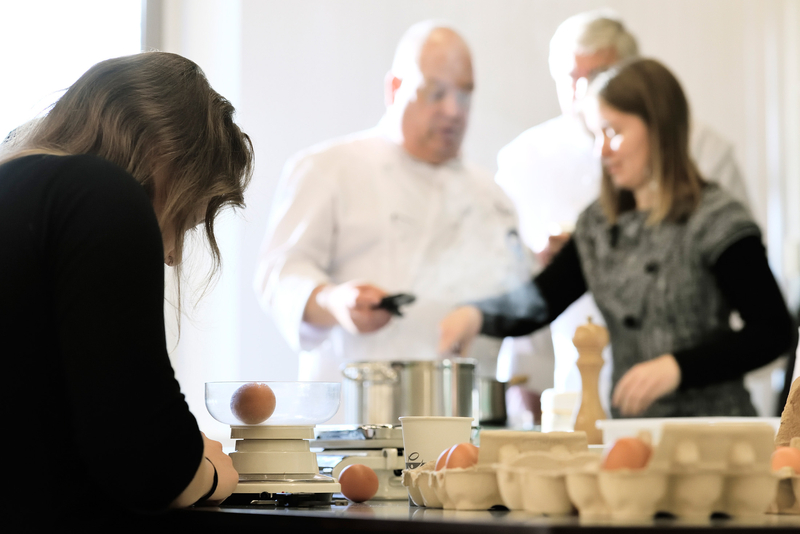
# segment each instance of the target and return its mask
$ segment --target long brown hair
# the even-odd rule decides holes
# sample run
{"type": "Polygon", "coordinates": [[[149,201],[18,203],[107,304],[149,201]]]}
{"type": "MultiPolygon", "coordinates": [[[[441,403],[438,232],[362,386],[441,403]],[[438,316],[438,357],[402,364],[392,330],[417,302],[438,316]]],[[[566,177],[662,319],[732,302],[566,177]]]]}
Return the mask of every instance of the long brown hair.
{"type": "Polygon", "coordinates": [[[214,232],[214,218],[225,207],[244,207],[244,192],[251,179],[254,155],[251,140],[233,121],[234,108],[231,103],[213,90],[198,65],[179,55],[161,52],[145,52],[139,54],[106,60],[93,66],[75,82],[23,139],[13,156],[35,153],[68,154],[92,154],[113,162],[127,171],[144,187],[153,202],[160,206],[159,222],[162,229],[169,228],[174,232],[176,263],[180,263],[186,231],[197,221],[192,220],[198,210],[204,210],[204,230],[213,258],[212,274],[218,270],[221,258],[214,232]],[[156,191],[156,176],[163,185],[163,190],[156,191]]]}
{"type": "MultiPolygon", "coordinates": [[[[679,222],[684,220],[697,208],[704,182],[689,154],[689,105],[680,84],[672,73],[660,63],[651,59],[633,59],[621,63],[598,76],[592,83],[591,92],[608,105],[619,111],[639,116],[648,127],[651,174],[658,190],[656,203],[647,222],[654,224],[663,221],[679,222]]],[[[620,213],[636,208],[631,191],[617,189],[608,173],[604,168],[600,198],[601,204],[610,222],[614,223],[620,213]]]]}

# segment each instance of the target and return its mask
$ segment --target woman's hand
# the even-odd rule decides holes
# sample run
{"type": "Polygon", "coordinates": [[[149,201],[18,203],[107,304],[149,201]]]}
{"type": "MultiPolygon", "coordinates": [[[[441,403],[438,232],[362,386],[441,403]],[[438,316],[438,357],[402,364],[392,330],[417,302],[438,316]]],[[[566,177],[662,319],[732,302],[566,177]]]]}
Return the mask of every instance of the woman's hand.
{"type": "Polygon", "coordinates": [[[673,355],[666,354],[649,361],[640,363],[632,367],[620,380],[615,387],[612,399],[612,405],[620,410],[622,416],[636,416],[641,414],[656,400],[676,390],[681,383],[681,370],[673,355]]]}
{"type": "Polygon", "coordinates": [[[217,472],[217,487],[214,493],[206,500],[204,504],[219,504],[232,494],[236,488],[238,483],[239,477],[238,473],[233,466],[231,458],[223,452],[222,444],[217,441],[211,440],[202,433],[204,441],[204,455],[207,463],[209,460],[217,472]]]}
{"type": "Polygon", "coordinates": [[[447,355],[456,354],[466,357],[470,345],[475,336],[479,333],[482,325],[483,319],[481,312],[475,306],[463,306],[458,308],[449,314],[439,324],[440,336],[438,347],[438,353],[443,356],[447,355]]]}
{"type": "Polygon", "coordinates": [[[207,504],[214,505],[220,503],[234,491],[238,483],[238,474],[234,468],[230,457],[223,452],[221,443],[209,439],[201,432],[204,443],[204,456],[191,482],[171,504],[172,508],[183,508],[194,504],[208,494],[213,485],[215,469],[217,474],[217,485],[213,493],[200,504],[207,504]]]}

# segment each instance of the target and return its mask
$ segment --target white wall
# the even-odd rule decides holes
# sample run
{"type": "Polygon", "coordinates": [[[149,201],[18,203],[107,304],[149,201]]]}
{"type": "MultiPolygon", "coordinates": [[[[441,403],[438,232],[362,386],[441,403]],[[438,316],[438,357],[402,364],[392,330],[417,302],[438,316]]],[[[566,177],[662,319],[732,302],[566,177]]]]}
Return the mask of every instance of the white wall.
{"type": "MultiPolygon", "coordinates": [[[[557,101],[546,63],[549,38],[562,19],[582,10],[607,6],[616,9],[639,39],[643,54],[662,60],[677,74],[688,94],[695,116],[726,135],[735,145],[759,222],[767,232],[774,270],[783,276],[784,285],[796,284],[800,270],[800,224],[797,206],[800,199],[800,113],[798,109],[800,40],[800,0],[450,0],[239,0],[165,0],[164,48],[192,57],[206,70],[213,85],[237,105],[240,123],[255,141],[258,168],[247,196],[248,207],[240,218],[221,223],[224,270],[219,285],[194,315],[196,324],[183,320],[180,347],[174,352],[178,373],[193,409],[209,432],[225,433],[225,429],[203,418],[202,382],[209,380],[292,380],[296,372],[295,358],[257,303],[251,287],[256,258],[266,224],[271,198],[283,163],[292,153],[314,143],[375,125],[383,112],[382,79],[390,64],[395,44],[408,25],[425,18],[442,17],[457,23],[474,50],[477,86],[470,128],[463,150],[468,157],[494,170],[496,151],[525,129],[558,114],[557,101]]],[[[790,295],[800,293],[797,284],[790,295]]]]}
{"type": "MultiPolygon", "coordinates": [[[[172,362],[184,394],[203,431],[209,436],[228,442],[229,427],[213,420],[204,407],[204,383],[211,381],[234,380],[244,378],[238,371],[238,362],[244,358],[241,341],[245,331],[241,327],[242,300],[251,296],[240,290],[238,282],[242,270],[252,270],[249,265],[243,265],[242,253],[245,219],[229,211],[218,217],[215,225],[218,242],[223,259],[223,270],[210,286],[206,284],[210,258],[203,246],[190,246],[184,262],[184,276],[180,283],[183,312],[179,322],[174,305],[177,299],[173,269],[165,268],[169,303],[164,307],[172,362]]],[[[213,87],[239,108],[241,104],[241,12],[239,2],[220,0],[196,0],[191,2],[169,0],[154,3],[162,12],[162,35],[157,39],[147,39],[148,44],[163,50],[179,53],[197,62],[204,71],[213,87]]]]}

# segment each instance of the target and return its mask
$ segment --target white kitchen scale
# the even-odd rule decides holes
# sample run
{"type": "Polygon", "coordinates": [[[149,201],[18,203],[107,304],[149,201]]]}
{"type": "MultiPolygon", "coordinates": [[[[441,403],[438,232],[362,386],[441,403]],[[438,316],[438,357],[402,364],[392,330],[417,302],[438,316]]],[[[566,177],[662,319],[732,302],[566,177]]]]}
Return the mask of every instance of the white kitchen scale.
{"type": "Polygon", "coordinates": [[[298,505],[330,504],[333,494],[341,492],[341,487],[332,477],[320,474],[316,453],[311,451],[310,440],[315,439],[315,425],[329,420],[338,410],[341,384],[335,383],[311,382],[257,382],[271,387],[276,397],[276,411],[263,423],[253,425],[243,424],[232,412],[230,406],[232,396],[240,386],[255,382],[211,382],[206,384],[206,406],[213,417],[222,423],[231,425],[231,438],[235,440],[235,449],[230,455],[234,467],[239,474],[239,482],[232,496],[227,499],[225,504],[298,505]]]}
{"type": "Polygon", "coordinates": [[[378,477],[379,485],[378,492],[370,500],[408,500],[408,491],[402,484],[402,471],[405,467],[402,431],[400,426],[368,424],[364,425],[320,425],[315,428],[316,439],[310,442],[311,449],[318,449],[317,458],[322,473],[328,472],[337,479],[342,470],[351,464],[361,464],[370,467],[378,477]]]}

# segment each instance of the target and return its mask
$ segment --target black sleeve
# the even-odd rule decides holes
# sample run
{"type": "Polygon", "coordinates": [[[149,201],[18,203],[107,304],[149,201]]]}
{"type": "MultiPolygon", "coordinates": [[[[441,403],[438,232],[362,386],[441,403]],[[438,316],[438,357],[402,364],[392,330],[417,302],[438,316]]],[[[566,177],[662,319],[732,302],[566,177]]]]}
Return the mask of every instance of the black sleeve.
{"type": "Polygon", "coordinates": [[[720,289],[731,306],[738,311],[745,325],[740,331],[725,331],[712,336],[701,344],[686,350],[677,351],[674,355],[681,369],[682,379],[680,389],[694,388],[738,378],[750,371],[766,365],[780,356],[792,346],[796,332],[782,295],[767,262],[765,250],[758,236],[748,236],[735,242],[721,254],[712,269],[720,289]]]}
{"type": "Polygon", "coordinates": [[[504,295],[474,303],[481,310],[483,317],[482,334],[498,337],[526,335],[550,323],[572,303],[586,292],[586,284],[580,264],[578,250],[573,239],[570,239],[550,263],[532,282],[504,295]]]}
{"type": "Polygon", "coordinates": [[[192,479],[203,457],[203,439],[175,378],[167,352],[164,319],[164,265],[160,230],[150,201],[139,184],[123,170],[103,160],[86,156],[68,159],[49,197],[47,262],[53,282],[54,308],[68,397],[64,405],[71,411],[74,447],[92,478],[126,509],[153,510],[166,508],[192,479]]]}
{"type": "Polygon", "coordinates": [[[553,259],[549,265],[536,277],[535,282],[540,289],[549,307],[548,323],[557,317],[588,290],[581,263],[577,245],[572,237],[553,259]]]}

